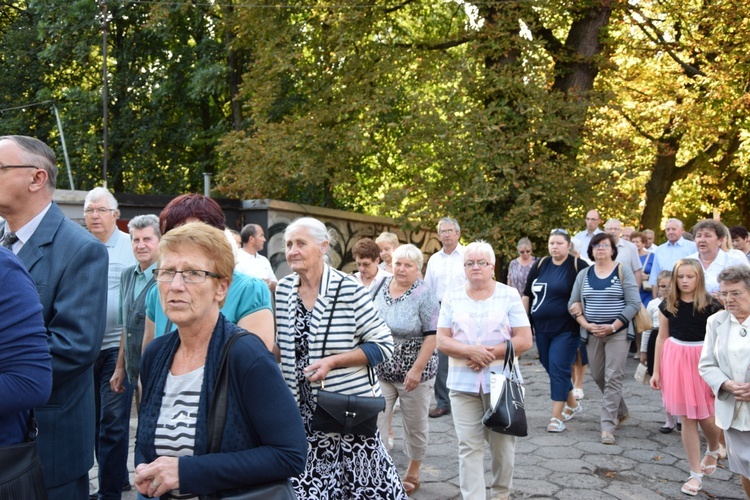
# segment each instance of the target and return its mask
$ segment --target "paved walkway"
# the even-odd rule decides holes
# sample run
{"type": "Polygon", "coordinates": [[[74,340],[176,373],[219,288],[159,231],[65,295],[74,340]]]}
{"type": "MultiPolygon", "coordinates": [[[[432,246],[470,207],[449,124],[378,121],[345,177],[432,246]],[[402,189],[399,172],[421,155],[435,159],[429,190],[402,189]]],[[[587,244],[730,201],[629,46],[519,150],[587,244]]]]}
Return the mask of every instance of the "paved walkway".
{"type": "MultiPolygon", "coordinates": [[[[657,430],[663,423],[660,393],[638,383],[632,377],[638,362],[628,358],[624,394],[632,416],[616,434],[618,444],[610,446],[600,444],[599,419],[601,395],[587,372],[585,386],[584,413],[567,423],[567,430],[560,434],[547,433],[546,428],[550,415],[549,380],[533,349],[520,357],[521,368],[527,387],[526,407],[530,434],[517,442],[513,498],[594,500],[617,499],[632,499],[643,500],[668,498],[681,499],[689,498],[679,490],[690,473],[678,431],[665,435],[657,430]]],[[[456,440],[451,416],[430,420],[431,430],[428,451],[422,466],[422,487],[411,497],[417,500],[439,500],[460,499],[456,440]]],[[[745,499],[738,476],[728,471],[726,461],[721,461],[718,470],[704,481],[704,490],[695,498],[745,499]]],[[[400,473],[404,473],[408,460],[402,451],[403,443],[400,413],[394,419],[396,438],[392,454],[400,473]]],[[[131,421],[131,453],[136,421],[134,417],[131,421]]],[[[136,500],[135,492],[123,494],[124,500],[136,500]]],[[[489,470],[489,454],[486,454],[485,471],[489,470]]],[[[94,485],[96,471],[94,467],[91,476],[94,485]]]]}

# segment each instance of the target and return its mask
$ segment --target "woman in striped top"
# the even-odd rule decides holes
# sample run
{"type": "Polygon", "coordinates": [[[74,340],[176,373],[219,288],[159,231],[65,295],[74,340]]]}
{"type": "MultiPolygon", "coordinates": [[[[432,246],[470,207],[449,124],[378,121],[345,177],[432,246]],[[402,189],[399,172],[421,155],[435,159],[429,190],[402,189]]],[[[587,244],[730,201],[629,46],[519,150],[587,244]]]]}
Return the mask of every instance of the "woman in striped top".
{"type": "Polygon", "coordinates": [[[323,223],[313,218],[300,218],[285,229],[286,259],[293,273],[280,280],[276,289],[277,349],[283,375],[297,402],[305,425],[308,443],[308,459],[305,471],[293,481],[298,498],[319,500],[359,498],[403,500],[407,498],[396,468],[377,432],[374,437],[325,433],[312,429],[312,417],[316,407],[320,383],[325,381],[325,390],[351,395],[366,396],[381,395],[377,380],[371,385],[369,373],[376,365],[393,355],[393,342],[390,330],[374,309],[370,295],[362,284],[327,265],[323,258],[329,248],[331,237],[323,223]]]}
{"type": "Polygon", "coordinates": [[[575,282],[569,303],[569,309],[579,324],[582,338],[587,344],[587,352],[592,376],[603,394],[601,417],[601,443],[606,444],[615,444],[614,430],[630,416],[622,394],[622,383],[630,342],[628,331],[629,323],[640,308],[641,302],[637,284],[631,269],[616,262],[617,248],[613,237],[606,233],[599,233],[591,239],[587,254],[595,264],[579,272],[575,282]]]}

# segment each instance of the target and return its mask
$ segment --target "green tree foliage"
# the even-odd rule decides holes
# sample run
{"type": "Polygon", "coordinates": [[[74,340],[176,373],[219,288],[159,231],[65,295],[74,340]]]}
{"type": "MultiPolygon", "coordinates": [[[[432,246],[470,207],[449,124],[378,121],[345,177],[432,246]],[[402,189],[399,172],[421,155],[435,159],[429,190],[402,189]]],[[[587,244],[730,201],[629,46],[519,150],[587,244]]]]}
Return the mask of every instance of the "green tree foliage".
{"type": "Polygon", "coordinates": [[[750,83],[748,5],[726,1],[691,1],[632,2],[612,33],[617,42],[609,65],[599,81],[601,89],[616,96],[607,106],[600,109],[590,118],[597,126],[590,128],[588,152],[601,158],[595,164],[610,175],[612,189],[600,185],[607,207],[631,221],[639,220],[642,227],[659,228],[663,217],[678,216],[689,226],[699,219],[713,216],[715,209],[721,211],[725,223],[750,222],[750,214],[743,190],[747,188],[747,153],[742,151],[746,138],[750,83]]]}
{"type": "Polygon", "coordinates": [[[586,0],[566,4],[500,2],[476,3],[406,1],[393,8],[384,3],[363,8],[360,2],[337,2],[338,9],[328,9],[324,1],[289,11],[245,12],[243,39],[254,45],[256,59],[245,78],[244,96],[252,110],[254,127],[228,135],[223,146],[229,168],[223,173],[221,191],[235,196],[292,199],[318,205],[379,213],[401,218],[405,224],[430,222],[447,213],[458,217],[470,237],[485,237],[510,256],[520,235],[543,235],[548,228],[570,222],[568,207],[584,203],[592,180],[576,161],[595,79],[599,71],[611,8],[586,0]]]}
{"type": "MultiPolygon", "coordinates": [[[[201,190],[203,172],[214,172],[218,159],[215,149],[217,143],[233,126],[242,126],[241,108],[232,99],[231,89],[238,87],[236,79],[243,55],[231,49],[233,23],[231,6],[219,7],[189,4],[134,2],[123,0],[107,0],[109,100],[108,186],[114,190],[142,193],[174,193],[201,190]]],[[[47,0],[7,3],[0,18],[1,63],[0,70],[0,107],[5,108],[53,99],[60,110],[77,189],[89,189],[102,182],[102,40],[103,10],[101,4],[90,0],[47,0]]],[[[58,134],[49,105],[5,112],[0,133],[19,133],[35,135],[55,146],[62,157],[58,134]]],[[[60,175],[60,187],[65,186],[65,175],[60,175]]]]}

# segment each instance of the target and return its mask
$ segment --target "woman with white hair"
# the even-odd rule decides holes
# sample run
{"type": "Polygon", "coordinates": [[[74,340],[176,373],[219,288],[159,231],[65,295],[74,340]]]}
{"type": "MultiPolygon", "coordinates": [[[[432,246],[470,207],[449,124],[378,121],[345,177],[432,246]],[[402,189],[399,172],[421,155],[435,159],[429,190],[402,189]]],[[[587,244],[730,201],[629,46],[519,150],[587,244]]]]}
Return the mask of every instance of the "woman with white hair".
{"type": "Polygon", "coordinates": [[[380,385],[372,373],[374,367],[393,354],[393,342],[390,330],[374,309],[370,295],[361,283],[325,263],[324,257],[331,243],[331,237],[324,224],[316,219],[307,217],[295,220],[284,231],[287,261],[293,272],[279,281],[276,290],[277,352],[285,380],[297,402],[305,427],[308,443],[308,456],[305,471],[292,481],[298,498],[315,500],[358,498],[407,499],[406,495],[393,462],[377,432],[371,437],[355,434],[325,433],[313,428],[313,415],[318,404],[319,391],[325,381],[325,390],[348,395],[368,397],[381,395],[380,385]]]}
{"type": "Polygon", "coordinates": [[[485,500],[484,459],[483,440],[489,443],[492,465],[491,497],[495,499],[508,499],[511,491],[516,437],[491,431],[482,425],[483,415],[490,406],[490,370],[503,364],[507,340],[511,341],[518,355],[532,346],[532,336],[529,320],[517,290],[494,280],[495,255],[491,246],[482,240],[467,245],[464,255],[464,265],[467,282],[465,286],[447,290],[442,303],[438,323],[438,348],[449,356],[448,385],[459,451],[459,484],[464,500],[485,500]]]}
{"type": "Polygon", "coordinates": [[[391,426],[390,415],[397,398],[400,402],[404,426],[404,444],[409,463],[403,482],[406,493],[410,495],[420,487],[419,469],[426,452],[428,437],[428,414],[437,368],[436,338],[437,322],[440,306],[435,293],[418,278],[423,264],[423,255],[420,249],[410,243],[397,247],[392,256],[394,275],[386,278],[374,299],[374,305],[392,332],[395,345],[393,357],[376,368],[386,402],[386,411],[378,417],[378,426],[382,436],[388,436],[391,426]]]}

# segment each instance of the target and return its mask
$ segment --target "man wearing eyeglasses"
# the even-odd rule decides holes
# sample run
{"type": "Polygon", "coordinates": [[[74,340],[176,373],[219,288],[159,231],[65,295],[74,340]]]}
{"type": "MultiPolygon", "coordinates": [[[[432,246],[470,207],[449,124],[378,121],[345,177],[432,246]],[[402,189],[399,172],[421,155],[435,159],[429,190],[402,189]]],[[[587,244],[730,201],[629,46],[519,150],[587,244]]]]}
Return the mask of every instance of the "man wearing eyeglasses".
{"type": "MultiPolygon", "coordinates": [[[[460,243],[460,228],[458,223],[454,218],[445,217],[440,220],[437,227],[439,238],[443,246],[441,250],[430,257],[425,274],[425,284],[434,291],[441,303],[447,290],[465,285],[466,277],[464,270],[464,247],[460,243]]],[[[448,356],[439,352],[438,359],[438,372],[436,376],[435,387],[436,408],[429,413],[429,417],[437,418],[450,414],[451,408],[448,389],[446,383],[448,371],[448,356]]]]}
{"type": "MultiPolygon", "coordinates": [[[[99,468],[98,479],[100,492],[89,496],[94,499],[119,499],[124,486],[130,489],[127,465],[129,418],[133,392],[132,386],[125,379],[123,392],[116,392],[111,389],[110,382],[116,368],[123,325],[119,317],[120,297],[120,279],[123,271],[136,263],[128,234],[119,230],[116,224],[120,214],[116,198],[105,188],[97,187],[90,191],[85,198],[83,211],[86,225],[90,232],[106,246],[109,255],[107,305],[107,321],[101,350],[94,366],[94,375],[96,410],[96,421],[95,452],[99,468]]],[[[104,280],[104,276],[91,277],[91,280],[99,279],[104,280]]]]}
{"type": "Polygon", "coordinates": [[[581,244],[580,257],[581,258],[591,264],[593,263],[587,258],[587,251],[592,237],[603,232],[599,227],[601,220],[599,212],[595,209],[592,209],[587,212],[585,219],[586,229],[577,233],[574,237],[581,244]]]}
{"type": "Polygon", "coordinates": [[[93,464],[95,426],[94,415],[93,364],[100,350],[106,322],[107,282],[103,277],[107,275],[108,255],[105,247],[78,224],[66,218],[58,206],[52,201],[57,175],[55,154],[47,145],[37,139],[23,136],[2,136],[0,140],[0,214],[7,222],[0,225],[0,244],[12,250],[23,263],[34,280],[43,308],[43,314],[52,361],[53,379],[52,393],[46,405],[34,409],[39,428],[37,446],[44,468],[45,487],[51,500],[82,500],[88,497],[88,472],[93,464]]]}

